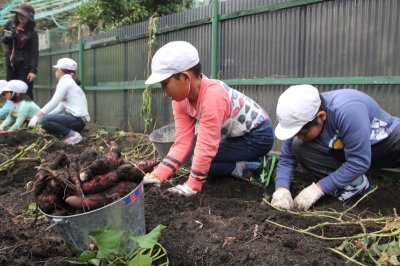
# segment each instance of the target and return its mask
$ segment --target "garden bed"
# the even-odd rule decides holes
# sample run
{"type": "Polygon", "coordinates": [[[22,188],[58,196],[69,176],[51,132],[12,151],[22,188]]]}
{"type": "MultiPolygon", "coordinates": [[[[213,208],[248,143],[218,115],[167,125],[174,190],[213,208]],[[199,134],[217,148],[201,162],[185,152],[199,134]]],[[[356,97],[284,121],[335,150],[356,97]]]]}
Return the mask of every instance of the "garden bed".
{"type": "MultiPolygon", "coordinates": [[[[357,224],[345,224],[333,227],[324,227],[324,234],[319,230],[314,230],[312,235],[298,231],[313,225],[332,220],[316,212],[309,217],[302,213],[290,213],[272,208],[262,200],[263,190],[257,186],[229,177],[210,179],[204,186],[202,192],[189,198],[169,194],[164,190],[173,185],[168,183],[160,187],[145,187],[145,204],[146,230],[149,231],[161,223],[167,226],[161,235],[159,242],[165,247],[172,265],[335,265],[344,263],[345,259],[328,248],[341,246],[343,239],[328,240],[329,237],[350,236],[363,232],[357,224]]],[[[44,230],[50,225],[42,216],[36,221],[28,207],[34,200],[32,193],[26,193],[26,183],[34,179],[39,161],[32,158],[31,160],[17,161],[14,166],[0,173],[0,265],[68,265],[67,260],[73,257],[57,234],[51,230],[44,230]]],[[[375,176],[370,178],[371,185],[379,187],[350,210],[349,209],[357,200],[344,204],[331,197],[325,197],[316,204],[315,210],[331,210],[327,216],[331,215],[334,211],[362,219],[396,215],[394,209],[400,207],[399,194],[400,190],[399,181],[392,177],[375,176]]],[[[74,146],[68,145],[50,136],[41,137],[40,147],[49,144],[39,157],[58,150],[62,150],[71,155],[80,153],[87,147],[97,147],[104,146],[112,140],[116,141],[124,153],[138,160],[141,155],[151,155],[153,150],[147,147],[148,142],[147,135],[140,134],[116,133],[108,134],[97,131],[84,131],[85,140],[81,144],[74,146]]],[[[5,162],[20,152],[25,147],[38,142],[38,135],[22,130],[11,134],[0,135],[0,163],[5,162]]],[[[297,171],[293,191],[296,195],[302,188],[309,185],[313,180],[305,171],[297,171]]],[[[366,229],[376,230],[377,224],[364,224],[366,229]]],[[[371,263],[371,259],[366,258],[366,263],[371,263]]],[[[184,181],[175,179],[173,183],[184,181]]],[[[272,185],[269,194],[273,191],[272,185]]]]}

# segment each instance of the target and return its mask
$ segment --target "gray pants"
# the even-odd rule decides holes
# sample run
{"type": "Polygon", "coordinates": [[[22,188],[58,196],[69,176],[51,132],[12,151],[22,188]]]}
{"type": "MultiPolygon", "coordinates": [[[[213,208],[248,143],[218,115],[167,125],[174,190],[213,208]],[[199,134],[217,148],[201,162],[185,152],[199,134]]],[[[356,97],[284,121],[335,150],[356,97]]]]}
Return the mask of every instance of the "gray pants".
{"type": "MultiPolygon", "coordinates": [[[[300,164],[306,169],[312,172],[317,179],[325,177],[340,167],[345,160],[344,149],[334,150],[320,144],[315,141],[311,141],[303,143],[301,140],[295,137],[292,143],[292,153],[300,164]]],[[[389,168],[393,168],[400,167],[400,125],[392,133],[388,138],[376,144],[371,146],[372,158],[370,169],[389,168]]]]}

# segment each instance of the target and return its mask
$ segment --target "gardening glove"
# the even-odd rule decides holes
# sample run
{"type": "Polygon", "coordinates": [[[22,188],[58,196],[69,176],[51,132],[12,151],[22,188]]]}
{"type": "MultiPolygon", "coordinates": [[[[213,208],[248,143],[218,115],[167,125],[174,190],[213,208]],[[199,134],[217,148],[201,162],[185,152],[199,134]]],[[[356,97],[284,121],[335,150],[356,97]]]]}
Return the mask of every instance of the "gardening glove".
{"type": "Polygon", "coordinates": [[[142,181],[144,185],[151,184],[155,184],[153,185],[159,186],[161,185],[161,181],[153,174],[152,173],[148,173],[143,177],[143,181],[142,181]]]}
{"type": "Polygon", "coordinates": [[[282,189],[277,189],[273,194],[272,196],[271,205],[278,208],[283,209],[289,210],[290,209],[293,207],[293,200],[291,194],[289,190],[285,188],[280,188],[282,189]]]}
{"type": "Polygon", "coordinates": [[[35,127],[39,119],[39,116],[36,115],[32,117],[28,125],[28,127],[33,128],[31,127],[35,127]]]}
{"type": "Polygon", "coordinates": [[[167,191],[176,194],[186,196],[191,196],[197,193],[197,191],[195,191],[186,184],[188,183],[185,183],[181,185],[178,185],[174,187],[167,189],[167,191]]]}
{"type": "Polygon", "coordinates": [[[307,210],[319,200],[324,194],[318,186],[314,183],[312,183],[312,184],[304,189],[296,196],[294,200],[294,207],[300,210],[307,210]]]}

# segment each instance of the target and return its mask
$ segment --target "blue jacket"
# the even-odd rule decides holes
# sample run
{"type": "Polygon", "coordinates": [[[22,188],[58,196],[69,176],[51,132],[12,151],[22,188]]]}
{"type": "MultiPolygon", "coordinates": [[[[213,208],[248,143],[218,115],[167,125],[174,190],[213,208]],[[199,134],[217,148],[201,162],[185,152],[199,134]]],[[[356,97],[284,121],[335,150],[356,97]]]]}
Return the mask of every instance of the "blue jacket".
{"type": "MultiPolygon", "coordinates": [[[[333,149],[339,149],[344,147],[346,161],[335,171],[318,181],[324,192],[329,194],[349,184],[356,178],[368,170],[371,163],[371,145],[378,143],[389,136],[396,127],[400,125],[400,118],[392,116],[383,110],[374,99],[363,93],[357,90],[351,89],[341,89],[320,94],[325,103],[327,115],[322,132],[316,139],[312,140],[333,149]]],[[[291,150],[293,138],[283,142],[280,159],[278,164],[276,180],[276,186],[289,188],[294,175],[294,171],[298,164],[291,150]]]]}
{"type": "Polygon", "coordinates": [[[13,104],[11,100],[7,100],[4,104],[0,109],[0,119],[5,119],[8,115],[12,106],[12,104],[13,104]]]}
{"type": "Polygon", "coordinates": [[[13,131],[21,127],[22,125],[27,119],[31,119],[40,109],[40,108],[35,102],[31,101],[26,101],[24,100],[12,106],[11,111],[8,115],[6,119],[2,122],[1,127],[8,130],[13,131]]]}

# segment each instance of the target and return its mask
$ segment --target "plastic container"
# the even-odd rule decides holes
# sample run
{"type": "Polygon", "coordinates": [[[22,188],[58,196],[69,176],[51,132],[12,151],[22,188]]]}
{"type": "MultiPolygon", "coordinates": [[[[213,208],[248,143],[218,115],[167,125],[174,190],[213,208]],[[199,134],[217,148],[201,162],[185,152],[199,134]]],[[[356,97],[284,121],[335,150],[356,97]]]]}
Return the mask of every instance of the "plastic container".
{"type": "MultiPolygon", "coordinates": [[[[168,153],[168,152],[173,144],[175,139],[175,127],[174,123],[172,123],[157,129],[151,133],[150,133],[149,137],[156,149],[158,154],[161,158],[164,158],[168,153]]],[[[191,159],[193,155],[193,153],[194,145],[190,153],[185,161],[182,165],[186,167],[190,167],[191,163],[191,159]]]]}
{"type": "Polygon", "coordinates": [[[42,212],[52,224],[48,228],[53,228],[60,236],[64,241],[70,250],[76,253],[79,253],[86,249],[87,245],[92,241],[87,234],[93,230],[116,229],[124,231],[125,238],[122,243],[122,248],[125,253],[131,253],[137,249],[137,242],[128,240],[130,236],[145,235],[144,195],[142,181],[134,190],[124,197],[110,204],[98,209],[88,212],[80,214],[68,216],[53,216],[42,212]]]}

